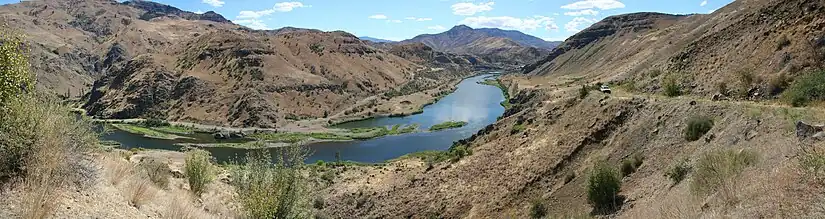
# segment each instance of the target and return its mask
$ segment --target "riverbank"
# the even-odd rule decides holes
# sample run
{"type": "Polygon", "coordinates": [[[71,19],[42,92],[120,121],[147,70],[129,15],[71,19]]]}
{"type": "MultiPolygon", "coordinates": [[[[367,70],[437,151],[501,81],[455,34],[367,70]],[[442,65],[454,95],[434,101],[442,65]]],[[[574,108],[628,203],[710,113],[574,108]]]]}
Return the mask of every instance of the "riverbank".
{"type": "Polygon", "coordinates": [[[512,106],[509,101],[510,99],[510,95],[507,87],[504,86],[499,78],[495,78],[497,79],[486,79],[483,81],[478,83],[481,84],[488,85],[497,87],[501,90],[504,96],[505,100],[500,103],[502,107],[506,109],[510,109],[512,106]]]}

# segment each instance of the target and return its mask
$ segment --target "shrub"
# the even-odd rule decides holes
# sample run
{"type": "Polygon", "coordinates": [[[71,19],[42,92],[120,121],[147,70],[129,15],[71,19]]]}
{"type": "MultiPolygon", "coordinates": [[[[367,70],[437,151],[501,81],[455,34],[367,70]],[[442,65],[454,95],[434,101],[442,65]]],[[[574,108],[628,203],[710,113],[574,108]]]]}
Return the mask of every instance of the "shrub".
{"type": "Polygon", "coordinates": [[[624,159],[621,166],[621,173],[623,177],[625,177],[631,174],[636,171],[636,169],[633,164],[633,161],[629,159],[624,159]]]}
{"type": "Polygon", "coordinates": [[[676,79],[672,77],[669,77],[664,79],[662,83],[663,83],[662,86],[664,90],[664,95],[670,97],[674,97],[682,95],[681,87],[678,83],[676,79]]]}
{"type": "Polygon", "coordinates": [[[795,107],[805,106],[812,101],[820,101],[825,99],[825,71],[818,71],[795,79],[793,83],[783,94],[783,98],[788,102],[795,107]]]}
{"type": "Polygon", "coordinates": [[[12,180],[21,182],[24,189],[21,195],[23,202],[20,207],[24,210],[22,218],[48,218],[60,202],[60,190],[70,187],[83,186],[90,182],[95,172],[94,165],[90,163],[89,153],[98,145],[97,133],[93,131],[90,120],[86,117],[76,118],[69,109],[53,96],[38,94],[34,89],[34,75],[29,73],[29,66],[27,54],[28,46],[23,41],[23,37],[0,27],[0,92],[0,144],[0,185],[12,180]]]}
{"type": "Polygon", "coordinates": [[[683,159],[672,165],[664,175],[671,179],[674,183],[674,184],[678,184],[685,179],[687,175],[691,171],[692,167],[689,164],[687,159],[683,159]]]}
{"type": "Polygon", "coordinates": [[[141,162],[139,166],[142,171],[147,175],[149,180],[153,182],[156,185],[161,188],[167,188],[169,183],[169,178],[171,175],[170,169],[168,165],[162,161],[158,159],[151,158],[147,160],[142,162],[141,162]]]}
{"type": "Polygon", "coordinates": [[[640,167],[643,162],[643,158],[641,155],[637,154],[630,158],[623,160],[621,166],[621,170],[620,168],[623,177],[625,177],[633,173],[640,167]]]}
{"type": "Polygon", "coordinates": [[[11,98],[19,95],[27,91],[33,91],[34,85],[34,79],[33,75],[29,73],[28,45],[24,41],[24,37],[16,33],[5,28],[0,28],[0,50],[0,76],[0,103],[4,103],[11,98]]]}
{"type": "Polygon", "coordinates": [[[791,44],[791,42],[787,37],[786,35],[781,35],[779,39],[777,40],[776,45],[776,51],[778,51],[791,44]]]}
{"type": "Polygon", "coordinates": [[[743,172],[745,168],[754,164],[757,162],[757,154],[746,150],[739,151],[725,150],[724,151],[712,152],[705,154],[698,160],[696,165],[693,179],[691,185],[691,189],[695,194],[707,195],[719,191],[721,195],[728,203],[736,201],[736,194],[738,176],[743,172]]]}
{"type": "Polygon", "coordinates": [[[250,152],[247,156],[247,164],[239,165],[231,170],[232,181],[244,210],[247,218],[307,218],[311,205],[309,192],[306,187],[307,181],[299,170],[303,165],[306,154],[305,148],[298,146],[281,148],[276,156],[275,163],[271,163],[272,159],[267,150],[250,152]]]}
{"type": "Polygon", "coordinates": [[[780,74],[770,80],[768,86],[768,91],[770,95],[777,95],[781,93],[786,89],[787,89],[789,85],[786,74],[782,73],[780,73],[780,74]]]}
{"type": "Polygon", "coordinates": [[[687,121],[687,125],[684,132],[685,139],[689,141],[694,141],[698,140],[709,131],[711,130],[714,124],[713,120],[708,117],[704,116],[694,116],[687,121]]]}
{"type": "Polygon", "coordinates": [[[589,94],[590,90],[589,89],[586,85],[582,85],[580,89],[579,90],[579,98],[582,99],[586,98],[589,94]]]}
{"type": "Polygon", "coordinates": [[[546,206],[542,200],[537,199],[531,202],[530,214],[531,218],[542,218],[546,216],[547,215],[547,211],[546,206]]]}
{"type": "Polygon", "coordinates": [[[730,90],[729,89],[727,83],[728,82],[723,81],[716,84],[716,88],[719,94],[721,94],[725,96],[729,95],[730,90]]]}
{"type": "Polygon", "coordinates": [[[599,164],[594,169],[588,179],[587,188],[587,194],[588,200],[592,207],[598,211],[601,211],[613,209],[617,206],[619,200],[618,195],[621,185],[621,179],[617,172],[612,168],[604,164],[599,164]]]}
{"type": "Polygon", "coordinates": [[[212,167],[210,161],[210,156],[209,152],[202,150],[193,150],[186,153],[184,174],[186,175],[190,187],[190,191],[199,196],[203,193],[207,185],[213,180],[214,176],[212,172],[212,167]]]}

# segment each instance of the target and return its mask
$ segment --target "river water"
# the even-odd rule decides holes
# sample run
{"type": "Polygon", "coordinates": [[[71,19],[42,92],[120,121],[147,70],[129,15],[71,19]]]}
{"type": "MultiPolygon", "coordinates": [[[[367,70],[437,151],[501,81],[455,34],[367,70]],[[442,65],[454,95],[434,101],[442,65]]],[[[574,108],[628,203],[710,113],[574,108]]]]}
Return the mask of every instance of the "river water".
{"type": "MultiPolygon", "coordinates": [[[[340,124],[335,128],[359,128],[383,126],[419,124],[421,130],[425,131],[433,125],[449,121],[465,121],[469,123],[464,127],[436,132],[422,132],[392,136],[360,141],[340,142],[327,142],[308,145],[311,154],[306,162],[314,162],[318,160],[333,161],[337,158],[335,154],[339,153],[342,160],[370,163],[377,163],[396,158],[409,153],[431,150],[446,150],[456,141],[467,138],[486,126],[495,122],[497,118],[503,114],[504,109],[500,104],[504,97],[500,89],[493,86],[477,84],[485,79],[494,76],[487,74],[464,79],[458,86],[456,91],[448,95],[437,102],[424,108],[423,113],[404,117],[385,117],[340,124]]],[[[140,147],[150,149],[179,150],[180,146],[174,145],[181,140],[163,140],[147,138],[134,134],[117,130],[102,136],[103,140],[117,141],[125,148],[131,148],[140,147]]],[[[220,162],[230,161],[243,156],[247,150],[231,148],[205,148],[220,162]]]]}

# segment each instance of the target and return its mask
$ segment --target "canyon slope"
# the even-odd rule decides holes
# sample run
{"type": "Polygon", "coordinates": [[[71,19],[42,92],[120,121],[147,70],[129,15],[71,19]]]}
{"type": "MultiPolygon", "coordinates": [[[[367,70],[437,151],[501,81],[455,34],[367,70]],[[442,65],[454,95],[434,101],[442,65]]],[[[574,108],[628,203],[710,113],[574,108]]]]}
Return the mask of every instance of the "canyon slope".
{"type": "Polygon", "coordinates": [[[608,17],[570,38],[537,63],[525,66],[523,75],[509,75],[502,78],[512,94],[512,109],[507,110],[500,120],[453,146],[471,151],[458,158],[445,160],[423,154],[415,155],[377,167],[364,167],[342,170],[333,183],[318,194],[325,197],[326,208],[319,210],[334,217],[397,218],[528,218],[532,217],[571,218],[817,218],[825,216],[822,183],[805,162],[806,157],[816,156],[823,143],[804,133],[804,123],[825,123],[825,113],[819,107],[797,108],[773,99],[778,96],[766,91],[771,79],[782,76],[791,81],[822,67],[825,47],[825,2],[816,0],[738,0],[708,15],[673,15],[654,13],[636,13],[608,17]],[[633,159],[641,160],[635,171],[622,175],[618,206],[608,211],[594,209],[588,200],[587,185],[595,167],[605,165],[618,169],[624,162],[633,159]],[[722,180],[721,189],[703,193],[695,189],[707,175],[700,175],[701,163],[726,151],[736,154],[751,153],[757,158],[740,172],[722,180]],[[685,138],[691,119],[709,117],[713,124],[706,134],[694,141],[685,138]],[[714,102],[718,82],[728,81],[730,89],[746,91],[743,98],[732,96],[714,102]],[[598,82],[616,85],[613,94],[581,93],[580,88],[598,82]],[[661,83],[671,77],[685,91],[681,97],[663,96],[661,83]],[[683,181],[674,181],[666,175],[682,162],[690,169],[683,181]],[[743,73],[762,79],[743,83],[743,73]]]}
{"type": "Polygon", "coordinates": [[[56,1],[29,1],[1,6],[2,19],[13,28],[30,37],[33,61],[32,69],[38,74],[38,88],[71,97],[87,94],[85,108],[90,115],[105,119],[154,118],[217,125],[248,127],[277,127],[291,120],[322,118],[344,110],[359,100],[391,91],[408,83],[417,81],[415,73],[428,72],[426,81],[442,83],[469,75],[474,66],[467,61],[445,67],[436,60],[439,56],[423,56],[413,61],[398,56],[405,47],[397,47],[390,52],[342,31],[327,32],[289,27],[276,30],[258,31],[239,26],[213,12],[198,14],[181,10],[167,5],[146,1],[129,1],[121,3],[111,0],[60,0],[56,1]]]}
{"type": "Polygon", "coordinates": [[[533,36],[528,35],[517,31],[511,31],[489,28],[474,29],[464,25],[459,25],[445,32],[437,34],[426,34],[417,36],[412,39],[402,41],[402,43],[411,43],[413,42],[422,43],[438,51],[467,55],[472,55],[480,57],[488,62],[505,64],[515,66],[531,63],[538,60],[545,55],[559,43],[555,42],[548,42],[533,36]]]}

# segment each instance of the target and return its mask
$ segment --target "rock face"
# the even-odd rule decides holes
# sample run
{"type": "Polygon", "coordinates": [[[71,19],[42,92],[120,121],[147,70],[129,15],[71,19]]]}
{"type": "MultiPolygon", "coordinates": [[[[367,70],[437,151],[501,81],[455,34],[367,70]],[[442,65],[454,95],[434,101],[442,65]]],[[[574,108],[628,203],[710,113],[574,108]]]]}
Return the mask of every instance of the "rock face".
{"type": "Polygon", "coordinates": [[[138,18],[148,21],[155,18],[162,17],[173,16],[183,18],[189,20],[201,20],[225,23],[232,23],[219,14],[212,11],[210,11],[200,14],[184,11],[171,6],[144,0],[137,0],[133,1],[128,1],[123,3],[123,4],[146,11],[138,18]]]}

